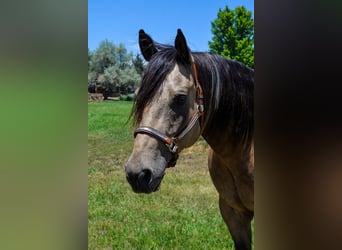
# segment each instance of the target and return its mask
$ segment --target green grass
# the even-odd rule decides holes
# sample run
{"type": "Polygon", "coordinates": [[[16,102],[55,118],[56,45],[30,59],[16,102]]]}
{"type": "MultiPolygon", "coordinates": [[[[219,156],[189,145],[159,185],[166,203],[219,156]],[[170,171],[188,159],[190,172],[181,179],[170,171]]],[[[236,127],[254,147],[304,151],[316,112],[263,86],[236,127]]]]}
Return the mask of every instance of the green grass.
{"type": "Polygon", "coordinates": [[[233,242],[221,217],[218,206],[218,195],[211,181],[207,168],[207,146],[203,140],[199,140],[193,147],[182,152],[176,167],[168,170],[159,191],[149,195],[133,193],[125,178],[124,165],[132,150],[133,140],[131,125],[126,123],[131,110],[132,102],[114,102],[88,103],[88,231],[88,249],[233,249],[233,242]]]}

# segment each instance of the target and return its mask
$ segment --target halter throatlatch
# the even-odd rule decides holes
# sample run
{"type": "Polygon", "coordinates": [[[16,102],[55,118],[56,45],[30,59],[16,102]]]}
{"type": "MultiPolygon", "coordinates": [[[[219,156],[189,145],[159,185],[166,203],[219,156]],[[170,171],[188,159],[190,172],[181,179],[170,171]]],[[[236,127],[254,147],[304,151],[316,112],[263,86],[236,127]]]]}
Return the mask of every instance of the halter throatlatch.
{"type": "Polygon", "coordinates": [[[197,110],[192,116],[183,130],[180,131],[177,136],[171,137],[167,136],[151,127],[146,126],[138,127],[134,132],[134,138],[138,134],[145,134],[150,136],[165,144],[168,148],[172,154],[172,158],[169,163],[167,167],[175,167],[176,163],[179,156],[178,147],[179,142],[185,137],[187,133],[191,131],[191,130],[199,119],[203,116],[204,112],[203,98],[203,91],[201,86],[198,80],[196,64],[193,62],[193,68],[195,80],[197,110]]]}

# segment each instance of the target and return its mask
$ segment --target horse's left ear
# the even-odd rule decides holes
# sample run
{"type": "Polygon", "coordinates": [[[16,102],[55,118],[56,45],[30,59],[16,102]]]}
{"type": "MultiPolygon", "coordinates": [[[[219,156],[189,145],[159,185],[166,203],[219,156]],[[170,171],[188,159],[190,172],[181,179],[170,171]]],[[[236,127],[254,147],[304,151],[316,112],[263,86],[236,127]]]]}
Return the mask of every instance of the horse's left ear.
{"type": "Polygon", "coordinates": [[[175,39],[175,47],[177,51],[177,53],[179,57],[183,62],[187,64],[191,64],[191,57],[190,53],[185,37],[180,29],[177,30],[177,35],[175,39]]]}
{"type": "Polygon", "coordinates": [[[150,61],[151,57],[156,53],[157,53],[157,50],[151,37],[145,33],[143,29],[142,28],[139,32],[139,45],[141,52],[143,56],[146,61],[150,61]]]}

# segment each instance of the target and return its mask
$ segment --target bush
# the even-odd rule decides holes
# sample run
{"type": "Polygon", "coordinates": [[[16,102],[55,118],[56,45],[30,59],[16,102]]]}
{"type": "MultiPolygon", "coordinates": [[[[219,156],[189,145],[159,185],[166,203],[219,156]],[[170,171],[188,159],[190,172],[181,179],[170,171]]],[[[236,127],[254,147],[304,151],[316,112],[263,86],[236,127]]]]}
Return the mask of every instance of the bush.
{"type": "Polygon", "coordinates": [[[135,95],[133,92],[132,94],[128,94],[127,97],[127,99],[125,100],[130,101],[134,101],[136,96],[135,95]]]}
{"type": "Polygon", "coordinates": [[[134,92],[133,94],[124,95],[120,95],[120,100],[123,101],[134,101],[136,96],[135,96],[134,92]]]}
{"type": "Polygon", "coordinates": [[[127,99],[127,95],[120,95],[120,101],[126,101],[127,99]]]}

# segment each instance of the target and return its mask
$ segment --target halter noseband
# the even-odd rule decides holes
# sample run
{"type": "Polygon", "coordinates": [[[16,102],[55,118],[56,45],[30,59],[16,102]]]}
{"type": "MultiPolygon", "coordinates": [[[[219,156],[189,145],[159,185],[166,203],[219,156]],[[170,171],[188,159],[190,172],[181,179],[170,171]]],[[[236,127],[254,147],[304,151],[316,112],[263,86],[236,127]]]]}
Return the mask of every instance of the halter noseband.
{"type": "Polygon", "coordinates": [[[169,163],[167,167],[175,167],[176,163],[179,156],[178,151],[178,144],[185,136],[194,126],[198,120],[202,117],[204,113],[203,96],[203,91],[201,86],[198,80],[196,64],[193,62],[193,67],[195,78],[195,85],[197,93],[196,92],[197,108],[197,112],[194,113],[183,130],[180,131],[177,136],[171,137],[167,136],[156,130],[151,127],[145,126],[139,127],[135,130],[134,134],[134,138],[139,134],[145,134],[150,136],[158,140],[166,145],[172,154],[172,158],[169,163]]]}

